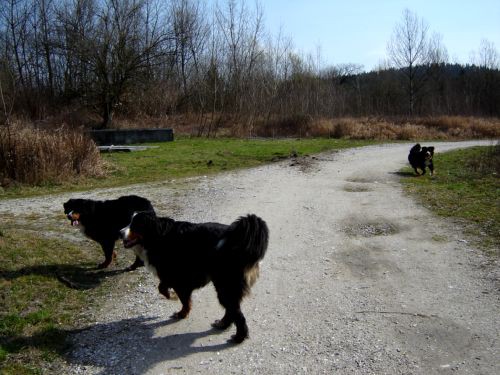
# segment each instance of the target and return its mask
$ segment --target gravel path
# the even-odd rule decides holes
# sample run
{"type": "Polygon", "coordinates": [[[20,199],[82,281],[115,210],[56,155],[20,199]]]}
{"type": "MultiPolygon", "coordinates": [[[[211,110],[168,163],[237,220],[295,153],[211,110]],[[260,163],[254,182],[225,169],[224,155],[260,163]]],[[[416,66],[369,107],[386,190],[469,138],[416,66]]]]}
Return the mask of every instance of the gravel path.
{"type": "MultiPolygon", "coordinates": [[[[193,311],[187,320],[176,322],[168,317],[181,306],[179,302],[164,299],[157,291],[157,281],[143,269],[121,277],[114,294],[92,317],[93,322],[84,330],[71,336],[76,348],[67,359],[67,373],[96,374],[333,374],[430,374],[435,373],[500,374],[500,303],[498,285],[498,265],[493,265],[464,239],[459,226],[436,217],[403,194],[396,172],[405,165],[409,144],[367,147],[326,154],[294,162],[287,161],[253,169],[183,181],[133,186],[87,193],[4,201],[0,203],[0,214],[18,223],[30,212],[50,212],[50,217],[40,217],[40,226],[53,221],[51,233],[81,240],[81,235],[71,230],[61,216],[62,203],[71,196],[105,199],[133,193],[149,197],[160,213],[184,220],[231,222],[241,214],[256,213],[267,221],[271,235],[270,247],[261,267],[261,276],[243,307],[250,330],[250,339],[237,347],[226,342],[235,329],[221,333],[210,330],[210,323],[223,315],[211,285],[193,293],[193,311]]],[[[491,142],[463,142],[459,143],[434,143],[437,152],[491,142]]],[[[435,157],[436,173],[440,174],[438,153],[435,157]]]]}

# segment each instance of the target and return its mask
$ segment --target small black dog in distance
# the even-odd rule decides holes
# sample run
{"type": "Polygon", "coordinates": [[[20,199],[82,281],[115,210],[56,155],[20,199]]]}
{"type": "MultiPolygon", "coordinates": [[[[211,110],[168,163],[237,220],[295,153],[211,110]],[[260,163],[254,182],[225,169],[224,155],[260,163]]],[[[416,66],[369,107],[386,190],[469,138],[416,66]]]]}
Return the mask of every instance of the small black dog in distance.
{"type": "MultiPolygon", "coordinates": [[[[64,211],[72,226],[79,226],[84,234],[101,245],[105,258],[104,262],[99,264],[97,268],[105,268],[109,266],[116,254],[114,250],[116,240],[120,239],[120,229],[130,224],[134,212],[146,211],[154,214],[154,210],[149,200],[145,198],[133,195],[123,196],[117,199],[100,201],[87,199],[69,199],[64,205],[64,211]]],[[[144,264],[138,256],[135,261],[127,270],[133,270],[144,264]]]]}
{"type": "Polygon", "coordinates": [[[417,144],[411,148],[408,156],[408,160],[417,175],[425,175],[426,171],[426,167],[428,167],[431,175],[433,175],[434,169],[433,162],[434,148],[433,146],[427,147],[423,147],[419,144],[417,144]],[[419,173],[418,169],[419,169],[423,172],[419,173]]]}
{"type": "Polygon", "coordinates": [[[182,309],[173,315],[174,318],[182,319],[187,317],[191,309],[191,295],[194,290],[202,287],[212,281],[215,287],[220,304],[225,308],[224,316],[211,325],[218,329],[228,329],[233,322],[236,326],[236,333],[232,338],[233,342],[240,343],[248,337],[248,327],[240,306],[242,300],[250,291],[258,276],[259,262],[265,255],[268,244],[269,231],[265,222],[256,215],[242,216],[230,225],[215,223],[195,223],[176,221],[170,218],[158,218],[154,214],[141,212],[134,216],[129,226],[121,230],[124,246],[128,248],[133,246],[145,264],[160,280],[158,289],[166,298],[170,297],[168,288],[173,288],[182,303],[182,309]],[[142,250],[136,250],[142,246],[142,250]]]}

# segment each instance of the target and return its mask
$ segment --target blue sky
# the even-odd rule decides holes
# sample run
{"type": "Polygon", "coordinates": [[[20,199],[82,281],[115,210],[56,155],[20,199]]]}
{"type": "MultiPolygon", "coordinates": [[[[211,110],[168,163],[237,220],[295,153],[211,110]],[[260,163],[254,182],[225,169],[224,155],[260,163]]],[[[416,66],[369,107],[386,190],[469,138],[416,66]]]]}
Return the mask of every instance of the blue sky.
{"type": "MultiPolygon", "coordinates": [[[[470,63],[471,51],[478,51],[482,38],[494,43],[500,55],[500,0],[388,0],[261,0],[267,30],[276,35],[281,28],[284,35],[289,36],[292,40],[296,50],[305,54],[312,53],[315,57],[320,46],[322,64],[331,65],[343,63],[354,63],[363,65],[365,70],[375,69],[379,63],[386,58],[386,47],[396,23],[401,21],[403,12],[406,8],[415,13],[429,25],[429,31],[441,34],[444,45],[448,51],[450,62],[470,63]]],[[[253,0],[247,0],[247,6],[253,4],[253,0]]]]}

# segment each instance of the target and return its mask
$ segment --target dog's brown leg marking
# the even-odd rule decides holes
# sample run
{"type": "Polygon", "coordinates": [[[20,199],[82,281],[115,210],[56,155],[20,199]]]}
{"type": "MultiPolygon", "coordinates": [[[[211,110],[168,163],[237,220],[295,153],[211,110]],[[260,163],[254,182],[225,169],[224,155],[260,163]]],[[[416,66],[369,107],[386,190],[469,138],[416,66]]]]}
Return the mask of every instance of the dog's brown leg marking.
{"type": "Polygon", "coordinates": [[[176,313],[172,315],[172,317],[178,319],[182,319],[186,318],[189,314],[191,310],[192,305],[191,298],[191,291],[187,292],[183,291],[178,291],[174,289],[180,300],[182,304],[182,309],[176,313]]]}
{"type": "Polygon", "coordinates": [[[172,317],[178,319],[184,319],[189,315],[191,308],[191,301],[188,302],[190,303],[186,306],[187,305],[183,305],[182,309],[179,311],[175,313],[174,313],[172,317]]]}
{"type": "Polygon", "coordinates": [[[114,241],[111,241],[102,243],[101,244],[105,257],[105,261],[98,265],[98,269],[107,268],[116,257],[116,251],[114,251],[114,241]]]}

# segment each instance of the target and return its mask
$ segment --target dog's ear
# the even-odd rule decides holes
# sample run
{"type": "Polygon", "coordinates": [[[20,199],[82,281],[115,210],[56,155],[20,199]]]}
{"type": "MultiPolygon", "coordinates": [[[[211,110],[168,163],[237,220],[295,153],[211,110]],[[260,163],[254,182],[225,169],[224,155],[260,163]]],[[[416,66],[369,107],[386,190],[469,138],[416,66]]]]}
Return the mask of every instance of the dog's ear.
{"type": "Polygon", "coordinates": [[[428,149],[431,153],[433,156],[434,152],[434,148],[435,150],[434,146],[430,146],[429,148],[428,146],[428,149]]]}
{"type": "Polygon", "coordinates": [[[89,211],[90,213],[90,207],[91,203],[89,202],[85,202],[84,200],[80,199],[75,199],[72,204],[72,206],[73,210],[81,214],[87,214],[89,211]]]}
{"type": "Polygon", "coordinates": [[[64,210],[65,214],[66,213],[75,209],[75,199],[70,199],[63,204],[64,210]]]}
{"type": "Polygon", "coordinates": [[[130,226],[132,231],[139,233],[145,237],[149,237],[158,233],[159,232],[158,225],[159,227],[158,221],[156,215],[149,212],[137,212],[133,215],[130,226]]]}
{"type": "Polygon", "coordinates": [[[152,235],[156,235],[160,233],[161,231],[161,224],[160,222],[154,213],[148,212],[144,212],[145,221],[147,233],[144,234],[152,235]]]}

